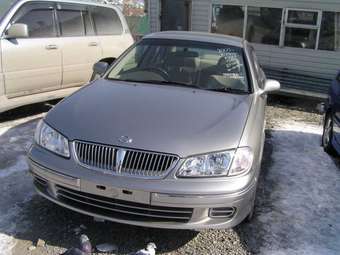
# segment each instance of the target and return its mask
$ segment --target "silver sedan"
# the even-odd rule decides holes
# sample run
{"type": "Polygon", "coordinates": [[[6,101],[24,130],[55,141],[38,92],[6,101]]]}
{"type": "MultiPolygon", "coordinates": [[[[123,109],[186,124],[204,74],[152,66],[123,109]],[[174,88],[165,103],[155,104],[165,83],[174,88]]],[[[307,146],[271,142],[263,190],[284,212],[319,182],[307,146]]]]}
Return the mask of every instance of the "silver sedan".
{"type": "Polygon", "coordinates": [[[272,80],[268,80],[257,62],[254,50],[247,42],[238,38],[194,32],[163,32],[149,35],[126,51],[112,66],[100,62],[93,66],[97,79],[55,106],[39,124],[36,131],[35,140],[28,155],[36,189],[39,194],[57,204],[78,212],[106,220],[149,227],[185,229],[230,228],[252,216],[257,185],[260,172],[265,135],[265,109],[268,92],[279,90],[281,84],[272,80]]]}

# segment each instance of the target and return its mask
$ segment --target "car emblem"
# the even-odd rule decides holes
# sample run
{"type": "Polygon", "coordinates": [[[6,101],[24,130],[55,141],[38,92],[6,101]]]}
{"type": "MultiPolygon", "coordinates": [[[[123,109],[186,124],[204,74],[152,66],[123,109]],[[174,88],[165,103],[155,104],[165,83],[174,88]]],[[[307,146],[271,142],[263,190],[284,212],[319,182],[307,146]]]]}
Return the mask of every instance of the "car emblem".
{"type": "Polygon", "coordinates": [[[115,162],[117,174],[118,172],[120,175],[123,165],[124,159],[126,154],[126,150],[122,149],[118,149],[116,155],[116,162],[115,162]]]}
{"type": "Polygon", "coordinates": [[[131,144],[133,140],[133,139],[127,136],[121,136],[118,140],[119,142],[127,144],[131,144]]]}

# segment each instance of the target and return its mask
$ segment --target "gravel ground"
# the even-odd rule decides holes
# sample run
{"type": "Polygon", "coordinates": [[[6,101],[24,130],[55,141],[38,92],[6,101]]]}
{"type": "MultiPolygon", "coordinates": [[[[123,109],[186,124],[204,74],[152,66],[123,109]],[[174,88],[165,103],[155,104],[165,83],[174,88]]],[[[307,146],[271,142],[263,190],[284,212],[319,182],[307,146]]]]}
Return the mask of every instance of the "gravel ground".
{"type": "MultiPolygon", "coordinates": [[[[298,249],[288,233],[274,233],[289,243],[271,245],[270,232],[261,220],[261,216],[273,210],[275,202],[270,195],[276,180],[270,173],[274,163],[272,156],[275,149],[275,136],[271,130],[286,121],[318,126],[322,118],[315,110],[317,102],[303,99],[290,99],[283,97],[271,97],[267,111],[267,124],[268,128],[263,163],[263,172],[260,182],[256,205],[255,218],[252,223],[244,223],[234,229],[226,230],[209,230],[201,232],[152,229],[123,225],[109,222],[94,222],[92,218],[70,211],[49,202],[34,194],[31,182],[31,178],[27,172],[27,165],[23,156],[31,140],[37,120],[49,109],[49,105],[41,104],[31,107],[25,107],[0,116],[0,162],[1,193],[6,195],[0,196],[0,247],[10,247],[6,250],[0,250],[0,254],[13,255],[29,254],[36,255],[59,254],[69,247],[77,245],[77,236],[81,233],[86,233],[94,244],[109,242],[116,244],[119,248],[118,254],[127,254],[142,248],[147,242],[152,241],[158,245],[157,254],[260,254],[264,253],[262,248],[282,249],[292,242],[292,247],[298,249]],[[38,239],[43,239],[47,243],[42,247],[37,247],[29,252],[29,247],[35,247],[38,239]],[[5,168],[8,174],[3,174],[5,168]]],[[[340,247],[330,244],[331,248],[340,252],[340,247]]],[[[323,153],[317,148],[319,154],[323,157],[323,153]]],[[[294,252],[276,254],[295,254],[294,252]]]]}

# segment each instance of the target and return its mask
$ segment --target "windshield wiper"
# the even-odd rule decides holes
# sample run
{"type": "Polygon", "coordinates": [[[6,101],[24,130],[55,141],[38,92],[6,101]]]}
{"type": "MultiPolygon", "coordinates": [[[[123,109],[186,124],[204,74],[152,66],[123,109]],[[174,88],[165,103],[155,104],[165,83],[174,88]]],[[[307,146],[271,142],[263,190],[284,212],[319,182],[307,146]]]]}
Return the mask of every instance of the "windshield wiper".
{"type": "Polygon", "coordinates": [[[244,90],[232,88],[229,88],[225,87],[227,88],[222,88],[210,89],[206,89],[210,91],[221,92],[236,94],[249,94],[249,92],[244,90]]]}
{"type": "Polygon", "coordinates": [[[150,83],[159,84],[174,86],[187,87],[191,88],[202,89],[201,87],[197,86],[198,85],[184,83],[171,81],[151,81],[153,80],[149,81],[150,83]]]}
{"type": "Polygon", "coordinates": [[[165,85],[174,86],[187,87],[199,89],[203,89],[198,86],[190,84],[177,82],[172,81],[168,81],[150,80],[139,80],[125,79],[107,78],[108,80],[119,81],[130,82],[141,83],[156,84],[165,85]]]}

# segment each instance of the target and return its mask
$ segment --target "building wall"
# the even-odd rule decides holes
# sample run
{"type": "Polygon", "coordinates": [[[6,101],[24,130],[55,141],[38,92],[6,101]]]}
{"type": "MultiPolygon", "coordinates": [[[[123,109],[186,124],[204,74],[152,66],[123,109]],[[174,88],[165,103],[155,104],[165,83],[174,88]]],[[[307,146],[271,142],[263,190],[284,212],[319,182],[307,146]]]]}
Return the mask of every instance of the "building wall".
{"type": "Polygon", "coordinates": [[[148,5],[149,11],[149,18],[150,28],[150,32],[158,32],[160,29],[160,0],[149,0],[149,7],[148,5]]]}
{"type": "MultiPolygon", "coordinates": [[[[280,80],[285,90],[300,90],[310,93],[326,93],[331,81],[335,76],[340,67],[340,51],[326,51],[307,49],[283,47],[259,44],[254,44],[259,60],[269,78],[274,78],[280,80]]],[[[240,5],[244,5],[264,7],[311,9],[327,11],[335,11],[340,12],[340,0],[267,0],[193,0],[192,5],[191,30],[198,31],[210,32],[212,12],[212,4],[240,5]]],[[[150,21],[151,31],[159,31],[159,20],[160,0],[150,0],[150,21]]]]}

